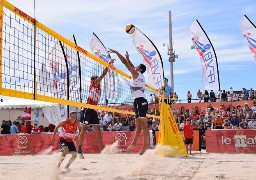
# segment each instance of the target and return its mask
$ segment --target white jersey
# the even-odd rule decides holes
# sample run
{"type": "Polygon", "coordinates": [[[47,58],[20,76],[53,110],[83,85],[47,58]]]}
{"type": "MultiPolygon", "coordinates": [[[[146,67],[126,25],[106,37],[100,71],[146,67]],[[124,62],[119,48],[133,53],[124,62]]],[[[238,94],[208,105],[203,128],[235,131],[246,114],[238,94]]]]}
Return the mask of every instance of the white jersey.
{"type": "Polygon", "coordinates": [[[132,96],[133,96],[133,99],[140,98],[138,97],[143,97],[145,98],[144,92],[145,88],[145,79],[142,73],[138,72],[139,74],[137,78],[135,79],[131,79],[130,87],[132,96]]]}

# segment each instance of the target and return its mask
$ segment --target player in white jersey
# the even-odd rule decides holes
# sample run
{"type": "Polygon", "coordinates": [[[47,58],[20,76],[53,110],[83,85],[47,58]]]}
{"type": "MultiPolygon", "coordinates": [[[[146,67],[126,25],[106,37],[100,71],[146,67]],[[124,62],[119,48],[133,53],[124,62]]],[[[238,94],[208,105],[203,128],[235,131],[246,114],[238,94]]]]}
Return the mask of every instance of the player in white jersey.
{"type": "Polygon", "coordinates": [[[136,130],[134,138],[131,144],[126,151],[130,151],[136,147],[136,143],[142,129],[143,131],[144,140],[143,147],[139,154],[142,155],[149,147],[149,132],[146,115],[148,108],[148,103],[146,99],[145,98],[144,89],[145,91],[145,79],[143,75],[143,74],[146,70],[146,66],[143,64],[138,65],[140,66],[134,67],[134,66],[131,61],[130,61],[128,52],[126,50],[126,55],[125,53],[126,58],[124,57],[118,52],[116,50],[110,49],[110,52],[116,54],[124,65],[125,65],[132,75],[131,84],[130,89],[131,87],[131,93],[133,97],[134,101],[134,106],[136,121],[135,120],[136,126],[136,130]]]}

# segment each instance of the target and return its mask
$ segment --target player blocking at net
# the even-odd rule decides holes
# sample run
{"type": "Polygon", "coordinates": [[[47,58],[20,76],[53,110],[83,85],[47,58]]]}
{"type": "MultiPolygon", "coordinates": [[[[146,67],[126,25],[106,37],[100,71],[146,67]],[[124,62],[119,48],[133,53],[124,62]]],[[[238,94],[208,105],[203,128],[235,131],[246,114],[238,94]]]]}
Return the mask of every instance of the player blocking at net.
{"type": "MultiPolygon", "coordinates": [[[[82,129],[79,137],[78,150],[79,157],[84,160],[84,158],[82,150],[82,146],[84,138],[85,133],[88,127],[88,126],[92,125],[96,135],[97,140],[101,150],[105,149],[104,148],[101,131],[100,130],[98,114],[96,110],[88,108],[85,108],[81,110],[80,116],[80,121],[83,125],[82,124],[82,129]]],[[[109,69],[107,66],[103,71],[103,73],[99,77],[95,75],[92,76],[89,88],[89,94],[87,100],[87,104],[96,105],[98,105],[101,95],[101,82],[102,80],[106,75],[109,69]]],[[[109,62],[109,65],[113,65],[115,59],[111,59],[109,62]]]]}
{"type": "Polygon", "coordinates": [[[143,134],[144,140],[143,146],[139,154],[142,155],[149,147],[149,132],[147,120],[146,115],[148,108],[148,103],[146,99],[145,98],[144,89],[145,91],[145,78],[143,74],[146,70],[146,66],[143,64],[139,64],[136,68],[131,61],[130,61],[128,52],[126,50],[126,55],[125,53],[126,58],[123,56],[117,51],[113,49],[109,49],[111,53],[115,53],[121,61],[131,73],[132,77],[130,85],[131,93],[134,100],[134,108],[136,121],[135,119],[136,130],[135,133],[134,138],[131,144],[127,149],[128,152],[132,150],[136,147],[136,143],[140,134],[141,130],[143,130],[143,134]]]}

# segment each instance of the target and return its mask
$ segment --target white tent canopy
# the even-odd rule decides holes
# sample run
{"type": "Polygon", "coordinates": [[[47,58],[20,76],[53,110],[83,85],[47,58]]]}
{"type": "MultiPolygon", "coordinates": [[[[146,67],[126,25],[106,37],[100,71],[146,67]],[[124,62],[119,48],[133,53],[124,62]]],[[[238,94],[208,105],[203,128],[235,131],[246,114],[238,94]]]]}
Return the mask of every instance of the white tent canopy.
{"type": "Polygon", "coordinates": [[[12,109],[29,107],[33,108],[40,107],[42,108],[46,118],[47,118],[49,122],[56,125],[57,124],[61,121],[61,116],[60,109],[59,105],[55,103],[51,103],[40,101],[32,100],[17,98],[10,98],[0,103],[0,109],[12,109]]]}
{"type": "Polygon", "coordinates": [[[45,102],[41,101],[31,100],[27,99],[15,98],[10,98],[0,103],[0,109],[12,109],[29,107],[34,108],[39,107],[52,106],[56,106],[59,104],[45,102]]]}

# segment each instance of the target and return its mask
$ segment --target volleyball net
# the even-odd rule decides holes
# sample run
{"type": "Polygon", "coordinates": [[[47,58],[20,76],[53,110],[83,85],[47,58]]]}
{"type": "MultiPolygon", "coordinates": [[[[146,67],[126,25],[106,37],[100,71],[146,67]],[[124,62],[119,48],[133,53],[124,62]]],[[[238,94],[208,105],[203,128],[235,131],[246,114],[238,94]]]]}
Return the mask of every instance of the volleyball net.
{"type": "MultiPolygon", "coordinates": [[[[1,48],[0,57],[0,94],[4,96],[8,96],[49,102],[81,108],[81,107],[113,112],[129,114],[134,114],[131,111],[117,109],[122,105],[130,105],[133,101],[129,90],[130,88],[129,79],[132,77],[119,69],[109,64],[76,44],[76,40],[74,36],[68,39],[55,32],[21,10],[4,0],[2,0],[0,6],[1,11],[0,26],[1,31],[0,34],[1,39],[0,44],[1,48]],[[88,96],[90,83],[92,75],[100,76],[106,66],[112,71],[112,76],[108,75],[102,80],[101,84],[102,94],[100,99],[99,106],[86,104],[86,100],[88,96]]],[[[159,91],[150,86],[146,85],[147,88],[145,92],[147,100],[151,94],[157,94],[159,91]]]]}

